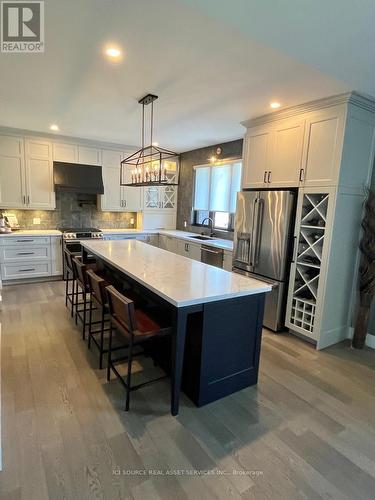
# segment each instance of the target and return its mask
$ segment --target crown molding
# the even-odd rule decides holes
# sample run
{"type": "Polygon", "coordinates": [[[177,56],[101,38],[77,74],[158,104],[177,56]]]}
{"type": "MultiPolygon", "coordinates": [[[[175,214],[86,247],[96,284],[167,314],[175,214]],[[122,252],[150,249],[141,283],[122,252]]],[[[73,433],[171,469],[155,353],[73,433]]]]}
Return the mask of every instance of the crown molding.
{"type": "Polygon", "coordinates": [[[0,133],[6,135],[12,135],[30,138],[37,138],[51,141],[57,143],[64,143],[75,144],[83,146],[94,147],[101,149],[135,150],[137,147],[124,144],[115,143],[78,137],[61,135],[62,134],[54,134],[47,132],[42,132],[25,129],[21,129],[3,126],[0,126],[0,133]]]}
{"type": "Polygon", "coordinates": [[[270,113],[257,117],[241,122],[244,127],[248,128],[266,123],[288,118],[296,116],[301,114],[339,105],[346,105],[350,104],[375,114],[375,98],[353,91],[308,102],[270,113]]]}

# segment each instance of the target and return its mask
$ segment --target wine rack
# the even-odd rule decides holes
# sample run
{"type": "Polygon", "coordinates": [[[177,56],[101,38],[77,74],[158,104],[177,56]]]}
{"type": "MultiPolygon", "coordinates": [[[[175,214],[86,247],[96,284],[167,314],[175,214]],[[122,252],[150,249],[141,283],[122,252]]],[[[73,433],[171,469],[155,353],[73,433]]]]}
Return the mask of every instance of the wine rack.
{"type": "Polygon", "coordinates": [[[296,253],[294,265],[294,279],[289,321],[291,325],[297,327],[302,333],[313,334],[319,283],[322,262],[322,258],[327,216],[329,193],[304,193],[300,212],[299,229],[299,233],[297,237],[296,247],[296,253]]]}

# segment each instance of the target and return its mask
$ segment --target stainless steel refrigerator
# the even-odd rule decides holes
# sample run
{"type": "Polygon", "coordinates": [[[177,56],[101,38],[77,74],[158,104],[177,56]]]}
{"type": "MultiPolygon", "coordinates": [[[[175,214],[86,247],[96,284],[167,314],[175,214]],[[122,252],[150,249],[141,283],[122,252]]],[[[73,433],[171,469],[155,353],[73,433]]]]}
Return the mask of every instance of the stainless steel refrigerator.
{"type": "Polygon", "coordinates": [[[233,259],[233,270],[272,284],[272,290],[266,297],[264,320],[264,326],[277,332],[284,326],[286,298],[293,242],[293,229],[295,217],[295,191],[269,191],[249,191],[239,192],[237,196],[237,208],[236,212],[233,259]]]}

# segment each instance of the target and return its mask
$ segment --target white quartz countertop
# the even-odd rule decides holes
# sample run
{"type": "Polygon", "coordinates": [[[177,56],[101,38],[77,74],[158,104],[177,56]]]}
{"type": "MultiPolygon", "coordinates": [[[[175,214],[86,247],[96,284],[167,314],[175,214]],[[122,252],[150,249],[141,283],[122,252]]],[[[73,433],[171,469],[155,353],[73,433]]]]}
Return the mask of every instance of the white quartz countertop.
{"type": "MultiPolygon", "coordinates": [[[[217,238],[205,240],[200,240],[193,237],[198,235],[195,233],[187,232],[179,230],[171,230],[151,229],[147,230],[139,229],[99,229],[104,235],[117,234],[141,235],[146,234],[159,234],[168,236],[187,241],[198,244],[202,244],[223,249],[227,251],[233,251],[233,241],[217,238]]],[[[47,230],[42,230],[20,230],[9,233],[0,233],[0,237],[28,236],[60,236],[63,234],[58,230],[51,229],[47,230]]]]}
{"type": "Polygon", "coordinates": [[[161,231],[154,229],[147,230],[137,229],[133,229],[129,228],[131,229],[100,229],[100,231],[104,234],[141,234],[139,235],[146,234],[157,234],[161,231]]]}
{"type": "Polygon", "coordinates": [[[267,292],[271,290],[270,285],[261,281],[223,270],[146,244],[135,240],[109,241],[82,241],[83,246],[88,250],[152,291],[176,307],[181,307],[267,292]]]}
{"type": "Polygon", "coordinates": [[[233,241],[218,238],[214,238],[206,240],[201,240],[193,237],[200,235],[196,233],[187,232],[179,230],[158,230],[159,234],[166,235],[176,238],[181,239],[203,245],[208,245],[214,247],[223,249],[229,251],[233,251],[233,241]]]}
{"type": "Polygon", "coordinates": [[[30,236],[61,236],[62,234],[60,231],[51,229],[52,230],[17,230],[11,233],[0,233],[0,237],[9,237],[30,236]]]}

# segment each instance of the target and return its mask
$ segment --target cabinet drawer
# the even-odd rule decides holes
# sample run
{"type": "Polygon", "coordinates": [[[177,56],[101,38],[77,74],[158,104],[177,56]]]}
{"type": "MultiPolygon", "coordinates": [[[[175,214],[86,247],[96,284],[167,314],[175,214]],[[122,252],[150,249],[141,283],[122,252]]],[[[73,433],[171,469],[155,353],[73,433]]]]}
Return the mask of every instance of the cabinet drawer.
{"type": "Polygon", "coordinates": [[[1,271],[3,281],[8,280],[30,278],[42,277],[51,275],[51,262],[38,262],[34,263],[26,262],[28,263],[6,264],[1,264],[1,271]]]}
{"type": "Polygon", "coordinates": [[[6,237],[0,238],[0,246],[14,246],[14,247],[18,246],[21,248],[31,245],[39,245],[41,246],[46,245],[50,245],[50,237],[36,237],[24,236],[26,237],[21,236],[15,237],[6,237]]]}
{"type": "Polygon", "coordinates": [[[19,262],[29,262],[37,260],[41,261],[46,260],[50,260],[50,246],[34,246],[32,245],[28,246],[24,246],[18,245],[16,246],[5,246],[1,248],[0,253],[0,262],[4,263],[19,262]]]}

